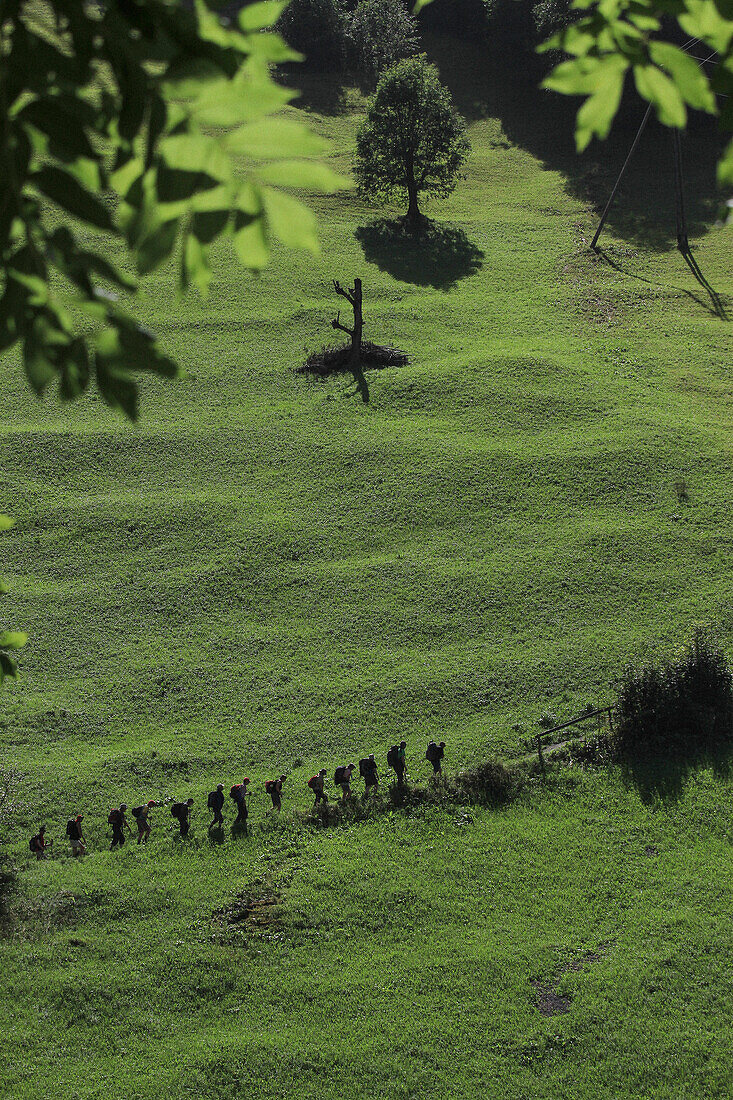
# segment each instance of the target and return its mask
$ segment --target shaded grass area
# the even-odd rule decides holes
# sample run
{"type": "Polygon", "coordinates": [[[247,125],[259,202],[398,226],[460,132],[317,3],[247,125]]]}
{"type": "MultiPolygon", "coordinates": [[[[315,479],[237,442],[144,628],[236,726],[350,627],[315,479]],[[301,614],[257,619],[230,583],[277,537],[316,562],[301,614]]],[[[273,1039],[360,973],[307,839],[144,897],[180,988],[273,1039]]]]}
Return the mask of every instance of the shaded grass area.
{"type": "MultiPolygon", "coordinates": [[[[533,69],[531,58],[512,56],[512,51],[498,34],[488,45],[474,47],[462,40],[443,37],[427,40],[441,70],[441,78],[450,88],[461,114],[475,121],[496,117],[501,123],[501,134],[494,138],[495,147],[509,151],[516,146],[529,152],[545,169],[563,172],[567,192],[600,215],[642,120],[647,105],[629,88],[609,138],[579,157],[575,151],[573,133],[578,100],[545,91],[538,86],[545,70],[539,62],[533,69]]],[[[668,251],[676,247],[676,237],[672,134],[669,130],[653,120],[635,154],[609,218],[609,233],[635,246],[656,251],[668,251]]],[[[715,183],[716,152],[726,143],[713,118],[693,111],[683,142],[683,167],[687,212],[691,237],[701,237],[719,217],[721,197],[715,183]]]]}
{"type": "MultiPolygon", "coordinates": [[[[211,299],[177,301],[171,271],[146,284],[141,313],[187,370],[177,385],[144,384],[142,426],[130,429],[91,398],[69,408],[35,403],[20,386],[20,364],[4,364],[0,448],[3,507],[19,520],[2,545],[8,622],[30,632],[21,681],[3,693],[0,747],[24,776],[9,846],[20,868],[16,934],[0,946],[7,1021],[1,1066],[8,1096],[29,1097],[126,1096],[617,1097],[705,1097],[728,1094],[729,778],[701,771],[674,802],[646,805],[614,775],[561,780],[540,798],[497,814],[426,807],[312,835],[287,819],[246,841],[210,847],[198,813],[192,844],[180,849],[163,814],[148,850],[105,851],[106,812],[113,803],[204,795],[217,783],[253,777],[253,825],[265,818],[264,780],[286,769],[285,809],[307,810],[312,772],[360,756],[405,738],[412,777],[426,778],[425,743],[445,739],[450,772],[491,755],[518,758],[541,713],[569,716],[613,697],[615,677],[630,658],[671,650],[695,620],[715,620],[731,642],[730,329],[708,309],[691,275],[652,230],[656,182],[638,190],[638,232],[612,220],[609,247],[623,271],[587,255],[595,202],[572,159],[564,118],[533,92],[515,102],[511,79],[499,87],[494,61],[469,113],[474,150],[467,177],[450,200],[427,208],[443,239],[426,255],[362,231],[399,210],[373,211],[352,194],[320,200],[325,248],[319,260],[284,253],[256,280],[220,262],[211,299]],[[374,374],[367,408],[338,376],[312,387],[294,373],[331,314],[332,278],[364,278],[367,337],[410,350],[410,365],[374,374]],[[83,810],[93,855],[85,862],[28,863],[27,834],[48,818],[59,846],[65,818],[83,810]],[[281,899],[255,933],[212,916],[252,890],[281,899]],[[532,980],[571,1000],[569,1013],[542,1018],[532,980]],[[567,967],[590,951],[602,957],[590,967],[567,967]]],[[[334,140],[334,165],[348,171],[361,100],[329,90],[309,100],[315,127],[334,140]]],[[[713,229],[696,241],[700,262],[720,294],[731,296],[730,234],[713,229]]],[[[704,187],[699,228],[711,225],[704,187]]]]}

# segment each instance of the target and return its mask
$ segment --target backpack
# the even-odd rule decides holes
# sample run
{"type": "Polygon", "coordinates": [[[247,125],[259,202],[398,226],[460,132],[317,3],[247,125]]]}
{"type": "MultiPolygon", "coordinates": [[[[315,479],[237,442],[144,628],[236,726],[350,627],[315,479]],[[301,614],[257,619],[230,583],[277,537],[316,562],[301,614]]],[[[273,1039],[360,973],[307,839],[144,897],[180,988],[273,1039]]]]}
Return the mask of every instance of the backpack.
{"type": "Polygon", "coordinates": [[[36,853],[42,850],[41,844],[38,835],[35,835],[30,838],[29,845],[30,851],[36,853]]]}
{"type": "Polygon", "coordinates": [[[171,815],[176,818],[180,819],[184,815],[186,808],[185,804],[179,803],[174,803],[171,807],[171,815]]]}
{"type": "Polygon", "coordinates": [[[334,783],[337,785],[341,785],[343,782],[345,777],[346,767],[344,766],[340,766],[336,768],[334,775],[334,783]]]}
{"type": "Polygon", "coordinates": [[[387,754],[387,764],[390,768],[395,769],[397,768],[398,760],[398,745],[393,745],[389,750],[387,754]]]}
{"type": "Polygon", "coordinates": [[[113,826],[119,824],[120,820],[120,812],[117,808],[110,811],[108,818],[108,824],[113,825],[113,826]]]}
{"type": "MultiPolygon", "coordinates": [[[[241,786],[242,785],[236,784],[231,787],[229,794],[232,799],[236,801],[238,797],[241,786]]],[[[209,802],[209,806],[211,809],[211,805],[209,802]]],[[[209,797],[211,798],[211,794],[209,797]]]]}
{"type": "Polygon", "coordinates": [[[215,809],[214,801],[216,792],[210,792],[207,799],[207,809],[215,809]]]}
{"type": "Polygon", "coordinates": [[[369,762],[368,758],[363,758],[359,760],[359,773],[361,778],[366,778],[369,770],[369,762]]]}
{"type": "Polygon", "coordinates": [[[434,760],[438,757],[439,752],[437,744],[432,740],[428,745],[426,750],[425,757],[428,761],[432,762],[434,760]]]}
{"type": "Polygon", "coordinates": [[[71,819],[67,822],[66,831],[66,837],[76,839],[77,837],[77,829],[76,820],[71,819]]]}
{"type": "Polygon", "coordinates": [[[131,813],[135,818],[139,818],[143,811],[144,807],[140,806],[132,808],[131,813]]]}
{"type": "Polygon", "coordinates": [[[276,781],[272,780],[265,781],[265,789],[268,794],[276,793],[276,781]]]}
{"type": "Polygon", "coordinates": [[[320,776],[312,776],[308,781],[308,786],[311,790],[315,790],[316,788],[320,787],[320,776]]]}

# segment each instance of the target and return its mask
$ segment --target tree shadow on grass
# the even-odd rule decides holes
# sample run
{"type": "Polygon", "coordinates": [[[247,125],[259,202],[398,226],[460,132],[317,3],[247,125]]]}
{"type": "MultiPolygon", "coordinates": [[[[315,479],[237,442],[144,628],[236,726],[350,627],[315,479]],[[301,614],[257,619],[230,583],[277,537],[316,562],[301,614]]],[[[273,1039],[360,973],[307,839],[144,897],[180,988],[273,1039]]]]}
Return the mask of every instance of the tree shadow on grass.
{"type": "Polygon", "coordinates": [[[402,220],[381,219],[356,230],[355,235],[363,249],[366,260],[399,280],[442,290],[450,290],[460,280],[478,272],[482,266],[484,253],[472,243],[461,228],[426,220],[418,233],[412,232],[402,220]]]}
{"type": "MultiPolygon", "coordinates": [[[[587,207],[594,220],[599,217],[631,146],[646,107],[632,88],[625,98],[608,140],[594,143],[582,156],[576,153],[574,139],[575,116],[580,100],[539,88],[544,73],[538,60],[510,48],[497,36],[491,43],[472,43],[446,38],[426,39],[429,56],[435,61],[460,113],[470,121],[496,120],[496,138],[489,143],[496,149],[517,147],[530,153],[545,169],[562,173],[566,192],[587,207]]],[[[643,135],[608,218],[608,231],[637,247],[662,253],[676,248],[673,141],[668,129],[652,120],[643,135]]],[[[690,238],[702,236],[718,218],[719,196],[715,176],[716,159],[723,144],[714,119],[692,111],[683,149],[684,185],[690,238]]],[[[539,197],[534,208],[542,214],[560,213],[542,205],[539,197]]],[[[505,169],[512,170],[512,162],[506,162],[505,169]]]]}
{"type": "Polygon", "coordinates": [[[683,794],[690,776],[697,770],[711,768],[718,779],[729,779],[733,773],[733,746],[723,746],[714,750],[702,748],[698,751],[692,751],[684,756],[660,758],[643,756],[635,757],[622,762],[622,773],[626,783],[634,786],[645,804],[676,802],[683,794]]]}

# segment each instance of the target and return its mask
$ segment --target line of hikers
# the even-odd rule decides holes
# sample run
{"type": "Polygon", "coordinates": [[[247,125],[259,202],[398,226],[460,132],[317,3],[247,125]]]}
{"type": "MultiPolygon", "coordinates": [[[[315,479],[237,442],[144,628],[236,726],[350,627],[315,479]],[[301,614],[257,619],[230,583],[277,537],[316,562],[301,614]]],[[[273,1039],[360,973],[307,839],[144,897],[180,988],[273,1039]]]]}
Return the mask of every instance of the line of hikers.
{"type": "MultiPolygon", "coordinates": [[[[229,794],[237,811],[232,830],[246,835],[249,810],[247,802],[251,794],[249,777],[244,777],[242,782],[231,786],[229,794]]],[[[123,846],[126,840],[125,831],[132,836],[133,832],[127,817],[128,805],[123,803],[109,812],[108,823],[111,827],[111,849],[123,846]]],[[[137,844],[146,844],[151,832],[150,811],[165,804],[152,800],[129,810],[137,826],[137,844]]],[[[394,772],[398,789],[404,788],[406,771],[406,741],[401,742],[390,747],[386,758],[388,767],[394,772]]],[[[359,774],[364,782],[364,799],[377,792],[379,782],[378,765],[373,753],[359,761],[359,774]]],[[[207,807],[214,815],[208,827],[209,831],[224,827],[223,813],[226,802],[224,785],[220,783],[208,796],[207,807]]],[[[74,858],[86,854],[87,847],[83,832],[83,814],[67,821],[66,832],[74,858]]],[[[333,778],[334,785],[341,790],[340,801],[345,802],[354,797],[350,786],[357,765],[351,763],[336,767],[333,778]]],[[[178,823],[180,836],[184,838],[189,834],[194,798],[189,798],[183,802],[173,802],[169,811],[178,823]]],[[[314,795],[314,807],[328,803],[327,785],[327,770],[323,768],[309,779],[307,785],[314,795]]],[[[30,850],[39,861],[46,858],[54,841],[45,835],[45,824],[29,841],[30,850]]],[[[279,812],[282,806],[282,788],[287,776],[283,775],[265,782],[265,790],[271,800],[273,810],[279,812]]],[[[432,764],[434,777],[441,774],[445,743],[430,741],[424,757],[432,764]]]]}

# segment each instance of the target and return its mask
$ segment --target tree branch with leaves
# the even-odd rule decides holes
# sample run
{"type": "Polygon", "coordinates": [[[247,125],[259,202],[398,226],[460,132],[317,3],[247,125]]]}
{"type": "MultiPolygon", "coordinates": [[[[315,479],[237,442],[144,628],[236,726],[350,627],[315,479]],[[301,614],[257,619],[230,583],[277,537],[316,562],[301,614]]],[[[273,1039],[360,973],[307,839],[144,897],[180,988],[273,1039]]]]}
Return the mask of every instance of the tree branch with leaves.
{"type": "Polygon", "coordinates": [[[61,398],[75,399],[94,381],[104,401],[134,419],[139,415],[136,377],[141,371],[174,378],[178,368],[124,306],[119,295],[134,292],[138,276],[146,276],[176,254],[182,291],[193,285],[205,294],[212,276],[208,251],[215,240],[226,237],[243,266],[257,271],[267,263],[272,239],[297,248],[318,249],[314,215],[286,189],[335,190],[348,182],[312,158],[323,153],[327,145],[301,122],[277,114],[295,94],[273,82],[270,65],[299,57],[268,27],[281,15],[287,0],[260,0],[243,7],[232,27],[200,0],[189,10],[176,0],[127,0],[96,5],[79,0],[52,0],[45,8],[19,0],[0,1],[0,354],[20,344],[27,380],[38,395],[57,380],[61,398]],[[108,259],[108,236],[120,239],[131,261],[124,271],[108,259]],[[238,170],[237,159],[245,157],[245,175],[238,170]]]}
{"type": "MultiPolygon", "coordinates": [[[[560,93],[584,96],[576,121],[576,142],[579,152],[585,149],[593,137],[606,138],[618,109],[626,80],[631,77],[640,96],[652,105],[661,124],[683,130],[690,108],[719,116],[722,130],[733,130],[733,0],[574,0],[573,8],[583,13],[578,21],[556,33],[541,49],[560,49],[572,56],[555,67],[543,85],[560,93]],[[682,45],[670,40],[669,19],[676,20],[682,45]],[[714,60],[710,73],[705,64],[714,60]]],[[[718,181],[721,187],[733,187],[733,138],[718,163],[718,181]]]]}

